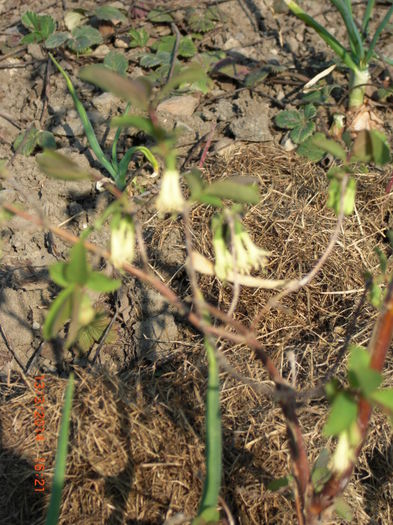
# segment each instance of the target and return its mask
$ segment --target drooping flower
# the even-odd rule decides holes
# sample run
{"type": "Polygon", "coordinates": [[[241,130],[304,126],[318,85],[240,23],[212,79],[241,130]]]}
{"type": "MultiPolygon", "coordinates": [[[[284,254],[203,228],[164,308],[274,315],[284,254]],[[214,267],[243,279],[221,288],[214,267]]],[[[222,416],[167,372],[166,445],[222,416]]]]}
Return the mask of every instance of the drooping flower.
{"type": "Polygon", "coordinates": [[[114,266],[120,269],[125,262],[131,263],[135,256],[135,228],[134,223],[131,217],[119,214],[114,216],[111,223],[111,260],[114,266]]]}
{"type": "Polygon", "coordinates": [[[230,228],[226,228],[223,215],[217,215],[213,217],[212,222],[213,244],[215,255],[215,273],[217,277],[223,280],[230,278],[230,274],[236,273],[249,274],[252,270],[261,268],[266,265],[268,252],[256,246],[251,239],[249,234],[244,228],[238,215],[234,214],[232,242],[229,236],[230,228]],[[229,249],[228,245],[233,247],[233,254],[229,249]],[[227,229],[227,235],[225,235],[225,229],[227,229]]]}
{"type": "Polygon", "coordinates": [[[158,212],[162,215],[166,213],[180,213],[184,210],[185,200],[181,192],[179,172],[175,169],[167,169],[163,175],[161,187],[159,195],[156,201],[156,207],[158,212]]]}
{"type": "Polygon", "coordinates": [[[266,256],[270,253],[255,245],[251,239],[249,233],[244,228],[241,222],[240,218],[236,217],[234,227],[234,237],[233,242],[235,253],[237,271],[240,273],[247,274],[252,270],[256,270],[265,266],[267,262],[266,256]]]}
{"type": "Polygon", "coordinates": [[[214,216],[212,220],[213,245],[215,256],[215,273],[219,279],[224,280],[228,277],[229,272],[233,271],[233,257],[227,247],[224,237],[223,219],[222,216],[214,216]]]}

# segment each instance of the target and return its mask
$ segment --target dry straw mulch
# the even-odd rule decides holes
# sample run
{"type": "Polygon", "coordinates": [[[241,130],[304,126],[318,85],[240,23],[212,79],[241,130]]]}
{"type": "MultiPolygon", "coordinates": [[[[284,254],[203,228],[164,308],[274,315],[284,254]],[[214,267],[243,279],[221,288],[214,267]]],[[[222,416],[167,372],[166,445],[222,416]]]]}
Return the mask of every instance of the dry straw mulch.
{"type": "MultiPolygon", "coordinates": [[[[114,377],[102,370],[89,371],[78,369],[71,425],[70,447],[61,518],[61,524],[159,524],[179,512],[189,516],[195,514],[202,489],[204,440],[204,399],[206,387],[206,364],[200,340],[188,327],[182,327],[184,340],[189,344],[179,347],[171,360],[156,366],[138,360],[133,368],[114,377]]],[[[390,254],[383,235],[389,224],[392,198],[383,191],[389,175],[376,170],[358,174],[357,212],[345,221],[335,251],[310,286],[284,299],[279,308],[263,310],[272,292],[242,289],[235,316],[246,324],[256,319],[258,336],[287,379],[293,380],[291,361],[296,363],[296,383],[299,389],[311,388],[323,378],[334,363],[363,292],[365,269],[377,272],[378,260],[373,249],[377,245],[390,254]]],[[[262,201],[247,212],[245,221],[256,243],[272,252],[266,274],[274,278],[297,279],[311,269],[326,247],[336,222],[334,214],[326,208],[327,180],[323,170],[271,147],[247,146],[232,153],[230,159],[216,159],[206,167],[206,176],[211,179],[233,175],[251,175],[259,179],[262,201]]],[[[222,404],[224,443],[224,470],[222,495],[238,524],[296,524],[290,492],[272,493],[266,489],[267,482],[289,473],[290,463],[284,421],[279,410],[268,397],[260,395],[225,372],[222,376],[222,404]]],[[[20,379],[2,387],[3,396],[0,414],[2,433],[0,523],[42,524],[49,495],[34,494],[32,487],[34,458],[46,457],[48,486],[52,476],[65,380],[51,376],[46,385],[46,442],[37,451],[33,431],[34,392],[20,379]]],[[[375,413],[372,419],[367,444],[361,455],[358,467],[345,496],[354,513],[354,524],[390,523],[393,515],[393,456],[392,433],[383,414],[375,413]]],[[[309,400],[298,409],[311,461],[315,459],[323,446],[334,447],[320,435],[328,411],[325,399],[309,400]]],[[[263,368],[247,348],[223,343],[220,349],[237,372],[266,385],[270,384],[263,368]]],[[[198,206],[192,213],[195,246],[207,257],[211,257],[209,222],[212,211],[198,206]]],[[[352,342],[367,344],[377,313],[367,303],[361,309],[352,332],[352,342]]],[[[232,288],[204,275],[201,284],[209,300],[226,310],[232,299],[232,288]]],[[[152,240],[153,246],[163,246],[167,237],[179,226],[176,222],[157,223],[152,240]]],[[[393,360],[390,354],[385,369],[385,385],[393,385],[393,360]]],[[[346,358],[338,364],[338,376],[344,377],[346,358]]],[[[329,523],[341,523],[333,515],[329,523]]]]}

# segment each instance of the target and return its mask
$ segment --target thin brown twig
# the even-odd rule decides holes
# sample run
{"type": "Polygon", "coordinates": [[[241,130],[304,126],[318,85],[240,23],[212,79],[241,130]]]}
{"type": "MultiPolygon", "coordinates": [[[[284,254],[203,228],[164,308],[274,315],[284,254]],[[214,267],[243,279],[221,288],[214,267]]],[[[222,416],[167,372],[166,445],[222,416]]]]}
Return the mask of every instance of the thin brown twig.
{"type": "Polygon", "coordinates": [[[203,149],[200,161],[198,166],[200,169],[204,167],[203,166],[205,162],[214,134],[217,124],[217,122],[213,122],[211,129],[207,137],[206,143],[203,149]]]}

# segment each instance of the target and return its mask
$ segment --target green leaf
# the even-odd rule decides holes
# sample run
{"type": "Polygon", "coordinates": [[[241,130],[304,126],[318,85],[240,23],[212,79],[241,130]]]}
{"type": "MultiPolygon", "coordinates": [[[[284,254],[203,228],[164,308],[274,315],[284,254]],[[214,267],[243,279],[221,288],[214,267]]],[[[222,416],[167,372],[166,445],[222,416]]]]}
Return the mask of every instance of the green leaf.
{"type": "Polygon", "coordinates": [[[52,150],[46,150],[45,152],[37,156],[37,161],[42,171],[48,176],[58,179],[76,181],[90,178],[89,172],[81,167],[69,158],[64,155],[52,150]]]}
{"type": "Polygon", "coordinates": [[[206,78],[206,74],[203,70],[199,64],[193,63],[190,66],[183,68],[180,72],[173,75],[173,76],[160,91],[157,96],[155,100],[157,102],[168,96],[171,92],[171,91],[184,84],[191,84],[200,80],[206,78]]]}
{"type": "Polygon", "coordinates": [[[174,21],[172,16],[167,12],[159,9],[154,9],[150,10],[147,17],[151,22],[156,23],[172,22],[174,21]]]}
{"type": "Polygon", "coordinates": [[[307,104],[304,108],[304,115],[307,120],[309,120],[315,117],[317,113],[315,106],[312,104],[307,104]]]}
{"type": "Polygon", "coordinates": [[[71,38],[71,34],[67,32],[56,32],[52,34],[45,40],[45,47],[48,49],[53,49],[59,47],[69,40],[71,38]]]}
{"type": "Polygon", "coordinates": [[[349,369],[356,370],[368,368],[370,364],[371,357],[368,351],[365,347],[357,345],[350,345],[350,356],[348,365],[349,369]]]}
{"type": "Polygon", "coordinates": [[[348,376],[351,386],[360,390],[365,397],[367,397],[378,388],[382,380],[381,374],[370,368],[370,354],[365,348],[358,346],[352,346],[350,352],[350,357],[348,367],[348,376]]]}
{"type": "MultiPolygon", "coordinates": [[[[330,182],[328,190],[328,196],[327,207],[328,207],[334,210],[337,215],[340,211],[341,199],[341,181],[334,176],[330,176],[330,182]]],[[[356,181],[352,176],[348,182],[343,202],[343,211],[345,216],[350,215],[353,211],[355,202],[356,188],[356,181]]]]}
{"type": "Polygon", "coordinates": [[[331,472],[328,465],[330,458],[330,454],[327,448],[323,448],[317,459],[314,464],[312,471],[311,478],[314,489],[317,493],[321,491],[324,485],[328,480],[331,476],[331,472]]]}
{"type": "Polygon", "coordinates": [[[324,104],[328,101],[330,95],[333,89],[340,87],[338,84],[332,84],[330,85],[326,85],[322,87],[319,87],[307,93],[302,95],[301,103],[311,103],[319,105],[324,104]]]}
{"type": "Polygon", "coordinates": [[[244,80],[244,85],[247,87],[254,88],[268,77],[270,73],[270,69],[268,67],[264,66],[252,71],[248,74],[246,76],[244,80]]]}
{"type": "Polygon", "coordinates": [[[318,133],[313,136],[312,141],[316,147],[325,152],[331,153],[335,157],[345,162],[346,157],[346,153],[344,149],[340,144],[335,141],[331,139],[326,138],[322,133],[318,133]]]}
{"type": "Polygon", "coordinates": [[[94,9],[94,16],[100,20],[112,21],[110,22],[117,21],[123,22],[127,21],[127,17],[118,9],[114,7],[110,6],[101,6],[103,7],[98,7],[94,9]]]}
{"type": "Polygon", "coordinates": [[[41,148],[49,150],[53,150],[56,149],[56,142],[53,133],[52,133],[48,131],[40,131],[38,135],[37,143],[41,148]]]}
{"type": "Polygon", "coordinates": [[[374,250],[378,257],[380,266],[382,273],[384,273],[385,275],[387,268],[387,258],[385,254],[379,247],[375,247],[374,250]]]}
{"type": "Polygon", "coordinates": [[[27,157],[31,155],[35,149],[38,143],[38,139],[39,131],[33,126],[31,129],[23,131],[18,135],[14,141],[13,146],[15,152],[23,155],[27,157]]]}
{"type": "Polygon", "coordinates": [[[273,480],[268,483],[267,488],[269,490],[274,492],[280,490],[280,489],[288,486],[290,482],[290,478],[289,476],[285,476],[273,480]]]}
{"type": "Polygon", "coordinates": [[[133,48],[140,47],[144,47],[146,46],[149,39],[149,35],[146,30],[143,28],[139,30],[135,29],[130,29],[129,34],[131,38],[130,39],[130,47],[133,48]]]}
{"type": "Polygon", "coordinates": [[[393,412],[393,388],[388,388],[390,389],[379,390],[381,391],[376,391],[371,394],[371,399],[381,405],[393,412]]]}
{"type": "Polygon", "coordinates": [[[291,139],[297,144],[301,144],[303,142],[312,135],[315,130],[315,123],[311,121],[307,121],[309,122],[302,123],[302,124],[295,127],[291,130],[290,135],[291,139]]]}
{"type": "Polygon", "coordinates": [[[73,38],[67,44],[70,49],[76,53],[80,53],[85,51],[95,45],[100,45],[103,41],[101,33],[96,29],[88,25],[78,26],[73,29],[71,33],[73,38]]]}
{"type": "Polygon", "coordinates": [[[141,67],[148,68],[153,68],[159,65],[164,64],[169,64],[170,60],[170,56],[171,56],[169,52],[161,52],[157,53],[148,53],[141,55],[139,63],[141,67]]]}
{"type": "Polygon", "coordinates": [[[325,386],[325,390],[329,403],[332,403],[339,392],[341,388],[341,386],[339,382],[336,378],[334,378],[328,382],[325,386]]]}
{"type": "Polygon", "coordinates": [[[351,521],[353,517],[353,513],[351,509],[347,503],[341,498],[336,498],[335,500],[334,507],[335,511],[339,517],[347,521],[351,521]]]}
{"type": "Polygon", "coordinates": [[[67,268],[67,263],[63,262],[58,262],[49,266],[49,274],[52,281],[63,288],[65,288],[69,286],[70,282],[67,278],[65,274],[66,266],[67,268]]]}
{"type": "Polygon", "coordinates": [[[57,525],[60,513],[62,489],[63,489],[65,475],[68,447],[69,431],[71,415],[73,394],[74,390],[74,374],[71,372],[68,380],[62,414],[55,463],[55,467],[50,501],[46,519],[45,525],[57,525]]]}
{"type": "MultiPolygon", "coordinates": [[[[87,353],[94,344],[99,342],[110,322],[106,315],[102,313],[97,313],[92,321],[87,325],[81,328],[78,334],[77,341],[78,346],[82,352],[87,353]]],[[[106,337],[105,342],[108,344],[114,344],[117,339],[117,335],[115,327],[113,325],[106,337]]]]}
{"type": "MultiPolygon", "coordinates": [[[[178,56],[186,58],[192,57],[197,53],[197,49],[192,40],[189,36],[180,38],[177,54],[178,56]]],[[[159,52],[172,53],[176,42],[176,37],[172,35],[168,35],[161,38],[152,49],[156,49],[158,53],[159,52]]]]}
{"type": "Polygon", "coordinates": [[[323,434],[326,436],[336,436],[350,427],[352,423],[356,421],[357,415],[357,403],[346,393],[341,392],[337,395],[332,405],[328,419],[323,429],[323,434]]]}
{"type": "Polygon", "coordinates": [[[354,209],[355,204],[356,188],[356,179],[352,177],[348,180],[348,182],[343,203],[343,211],[345,216],[347,216],[351,215],[354,209]]]}
{"type": "Polygon", "coordinates": [[[75,283],[81,285],[85,285],[89,277],[89,270],[88,266],[86,253],[86,249],[82,241],[80,241],[73,246],[70,252],[70,261],[67,265],[65,272],[66,277],[70,283],[75,283]]]}
{"type": "Polygon", "coordinates": [[[21,21],[24,26],[25,27],[31,31],[38,31],[39,29],[38,15],[36,13],[29,11],[28,11],[21,16],[21,21]]]}
{"type": "Polygon", "coordinates": [[[136,115],[126,115],[124,116],[116,117],[111,120],[111,127],[134,127],[142,131],[147,134],[153,136],[155,128],[151,120],[145,117],[141,117],[136,115]]]}
{"type": "Polygon", "coordinates": [[[198,201],[205,187],[205,184],[202,177],[202,172],[194,167],[190,172],[187,172],[184,176],[190,188],[191,192],[191,199],[194,201],[198,201]]]}
{"type": "Polygon", "coordinates": [[[26,35],[21,39],[21,44],[26,45],[33,43],[38,43],[42,41],[43,40],[42,36],[38,33],[37,32],[33,32],[26,35]]]}
{"type": "Polygon", "coordinates": [[[296,151],[298,154],[303,156],[307,158],[313,162],[319,162],[323,158],[326,153],[325,151],[316,145],[314,139],[317,137],[324,138],[323,134],[318,132],[313,135],[307,139],[299,145],[296,151]]]}
{"type": "Polygon", "coordinates": [[[386,138],[384,134],[376,130],[362,130],[358,135],[353,144],[351,154],[351,161],[374,162],[378,165],[382,165],[390,162],[391,158],[389,146],[386,138]]]}
{"type": "Polygon", "coordinates": [[[101,65],[92,65],[86,67],[81,70],[79,75],[82,80],[95,84],[102,89],[113,93],[120,98],[132,103],[138,108],[146,110],[148,106],[150,96],[152,91],[152,87],[149,81],[142,77],[132,80],[127,79],[101,65]]]}
{"type": "Polygon", "coordinates": [[[352,387],[358,388],[365,397],[369,397],[371,393],[375,391],[380,385],[382,381],[382,377],[381,374],[374,370],[369,368],[357,370],[355,371],[351,369],[348,373],[348,378],[352,387]]]}
{"type": "Polygon", "coordinates": [[[112,279],[108,277],[100,272],[94,271],[90,273],[88,278],[86,282],[86,287],[92,290],[97,292],[108,293],[113,292],[118,289],[121,285],[121,281],[119,280],[112,279]]]}
{"type": "Polygon", "coordinates": [[[285,110],[278,113],[275,118],[275,124],[279,127],[283,129],[292,129],[302,124],[303,122],[303,118],[300,112],[296,110],[285,110]]]}
{"type": "Polygon", "coordinates": [[[119,74],[123,76],[125,75],[128,68],[128,61],[123,54],[112,50],[105,57],[103,62],[105,66],[119,74]]]}
{"type": "Polygon", "coordinates": [[[49,340],[54,337],[66,321],[70,318],[71,312],[71,299],[75,286],[71,285],[60,292],[56,298],[52,303],[46,317],[43,327],[43,336],[45,340],[49,340]]]}
{"type": "Polygon", "coordinates": [[[202,191],[205,196],[210,196],[217,197],[221,199],[228,199],[240,203],[258,204],[260,200],[260,197],[258,189],[256,185],[245,185],[234,181],[229,178],[228,179],[215,182],[209,185],[202,191]]]}
{"type": "Polygon", "coordinates": [[[51,16],[47,15],[38,15],[30,11],[24,13],[21,18],[22,24],[34,34],[36,39],[32,41],[40,42],[44,40],[50,36],[56,29],[56,25],[54,20],[51,16]]]}
{"type": "Polygon", "coordinates": [[[383,294],[382,290],[380,286],[374,282],[372,282],[369,294],[369,299],[371,303],[375,308],[380,309],[383,303],[383,294]]]}
{"type": "Polygon", "coordinates": [[[195,9],[191,8],[186,11],[186,21],[188,26],[193,32],[200,33],[205,33],[214,29],[215,25],[214,19],[209,16],[209,9],[201,13],[197,12],[195,9]]]}

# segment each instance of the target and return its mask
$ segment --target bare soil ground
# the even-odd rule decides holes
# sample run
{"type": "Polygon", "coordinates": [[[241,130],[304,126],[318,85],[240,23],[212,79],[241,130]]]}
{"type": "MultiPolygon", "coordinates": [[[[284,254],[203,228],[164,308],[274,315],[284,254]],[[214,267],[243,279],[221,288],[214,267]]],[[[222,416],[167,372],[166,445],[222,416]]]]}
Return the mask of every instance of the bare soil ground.
{"type": "MultiPolygon", "coordinates": [[[[41,524],[44,520],[50,492],[65,379],[71,367],[77,371],[77,383],[72,416],[69,458],[60,524],[159,524],[179,513],[195,516],[202,488],[204,467],[204,403],[206,387],[206,362],[200,337],[154,292],[128,279],[114,298],[96,298],[109,319],[116,315],[114,340],[93,347],[85,354],[65,352],[61,338],[50,344],[42,340],[41,329],[48,306],[58,291],[48,277],[47,266],[66,257],[70,246],[17,218],[1,225],[2,252],[0,279],[1,468],[0,523],[41,524]],[[34,394],[32,376],[46,372],[46,443],[37,450],[33,432],[34,394]],[[32,492],[36,454],[45,458],[48,489],[44,494],[32,492]]],[[[335,214],[326,208],[327,182],[325,166],[311,164],[279,147],[283,134],[271,120],[280,109],[295,107],[302,86],[333,58],[313,32],[287,13],[275,13],[269,1],[230,0],[217,3],[223,18],[202,40],[201,49],[224,50],[236,63],[235,74],[214,74],[214,87],[205,95],[199,95],[192,114],[165,107],[160,114],[163,124],[182,128],[179,153],[180,165],[197,166],[209,133],[215,128],[204,171],[208,181],[235,174],[256,176],[263,199],[248,211],[245,221],[256,243],[271,252],[266,276],[277,279],[297,279],[311,269],[326,247],[336,223],[335,214]],[[245,89],[242,78],[262,64],[285,66],[252,89],[245,89]]],[[[319,384],[336,363],[338,376],[344,378],[346,359],[339,353],[348,334],[354,343],[367,345],[377,313],[366,301],[355,318],[354,314],[364,295],[364,271],[378,271],[377,245],[390,256],[385,234],[392,225],[392,196],[384,191],[392,174],[372,168],[366,173],[359,173],[355,215],[345,220],[336,249],[310,286],[284,300],[281,308],[268,310],[258,319],[257,334],[283,375],[305,391],[319,384]]],[[[100,171],[91,155],[63,80],[52,69],[47,77],[47,58],[37,46],[21,47],[18,43],[23,30],[19,18],[26,8],[53,16],[60,23],[67,9],[91,8],[103,2],[0,2],[0,157],[7,160],[11,178],[1,182],[0,198],[20,205],[77,234],[93,223],[109,201],[107,193],[97,194],[93,182],[67,183],[45,178],[34,158],[15,154],[11,146],[18,133],[32,125],[54,132],[58,149],[84,166],[100,171]],[[49,100],[45,109],[43,92],[49,100]]],[[[284,421],[279,408],[271,401],[268,375],[247,347],[222,343],[221,349],[232,369],[266,388],[265,396],[227,371],[221,374],[224,457],[222,498],[239,525],[297,523],[289,489],[274,493],[266,489],[269,482],[291,471],[284,421]]],[[[391,523],[393,512],[393,434],[383,413],[373,415],[367,442],[345,497],[353,512],[353,523],[364,525],[391,523]]],[[[184,267],[185,247],[180,223],[171,219],[162,222],[147,206],[143,226],[153,271],[185,298],[191,292],[184,267]]],[[[80,66],[103,60],[94,55],[90,57],[66,55],[63,60],[105,146],[110,145],[109,119],[124,106],[114,98],[103,104],[99,91],[77,79],[80,66]]],[[[309,399],[298,410],[311,461],[316,459],[322,447],[334,448],[320,434],[328,412],[325,398],[309,399]]],[[[254,322],[272,295],[271,291],[242,289],[235,316],[244,323],[254,322]]],[[[211,210],[197,206],[191,214],[195,247],[208,258],[213,259],[209,225],[211,210]]],[[[200,282],[208,300],[226,311],[232,301],[233,288],[205,275],[200,282]]],[[[308,11],[340,38],[344,31],[334,11],[307,0],[308,11]]],[[[332,108],[341,104],[346,94],[343,72],[333,73],[339,87],[332,102],[318,109],[318,127],[326,130],[332,108]]],[[[105,44],[123,52],[130,62],[129,76],[144,74],[136,59],[135,50],[122,46],[126,33],[119,31],[105,44]]],[[[391,103],[374,106],[392,143],[393,114],[391,103]]],[[[166,2],[182,31],[185,8],[196,2],[166,2]]],[[[131,27],[144,27],[154,36],[167,33],[168,27],[129,18],[131,27]]],[[[393,387],[393,357],[389,354],[384,373],[385,384],[393,387]]],[[[393,49],[393,35],[388,30],[380,43],[387,56],[393,49]]],[[[92,235],[92,241],[104,246],[109,242],[109,232],[92,235]]],[[[375,65],[372,78],[377,86],[384,69],[375,65]]],[[[140,183],[148,188],[156,184],[141,171],[140,183]]],[[[385,11],[385,5],[377,4],[373,26],[385,11]]],[[[125,138],[123,148],[142,138],[130,135],[125,138]]],[[[117,1],[116,6],[129,10],[129,2],[117,1]]],[[[343,523],[334,515],[323,523],[343,523]]],[[[149,9],[158,2],[142,2],[149,9]]]]}

